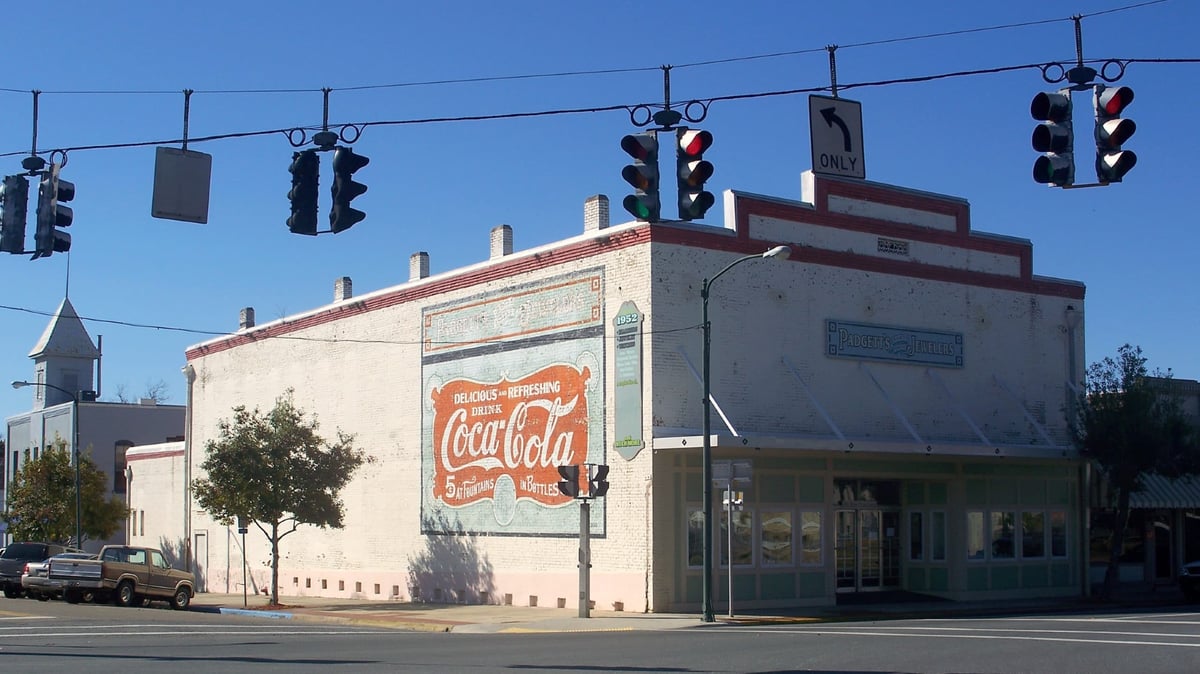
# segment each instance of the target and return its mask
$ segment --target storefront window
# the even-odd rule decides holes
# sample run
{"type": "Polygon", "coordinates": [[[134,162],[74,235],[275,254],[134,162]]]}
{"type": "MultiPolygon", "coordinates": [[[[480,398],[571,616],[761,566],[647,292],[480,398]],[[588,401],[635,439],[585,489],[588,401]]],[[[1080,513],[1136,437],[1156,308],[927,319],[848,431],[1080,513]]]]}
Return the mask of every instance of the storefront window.
{"type": "Polygon", "coordinates": [[[913,561],[922,561],[924,549],[923,532],[923,513],[919,512],[911,512],[909,518],[909,558],[913,561]]]}
{"type": "Polygon", "coordinates": [[[688,558],[688,567],[702,567],[704,562],[703,549],[704,516],[702,510],[697,509],[689,511],[687,532],[688,536],[687,546],[688,558]]]}
{"type": "Polygon", "coordinates": [[[835,480],[834,485],[834,505],[885,505],[900,506],[900,481],[893,481],[835,480]]]}
{"type": "Polygon", "coordinates": [[[809,564],[816,565],[822,563],[822,520],[820,511],[802,511],[800,515],[802,552],[800,560],[802,564],[809,564]]]}
{"type": "Polygon", "coordinates": [[[932,512],[931,517],[931,559],[934,561],[944,561],[946,558],[946,537],[945,512],[932,512]]]}
{"type": "Polygon", "coordinates": [[[998,511],[991,513],[991,550],[993,559],[1012,559],[1015,554],[1015,513],[1011,511],[998,511]]]}
{"type": "Polygon", "coordinates": [[[1045,556],[1045,513],[1040,512],[1022,512],[1022,535],[1021,558],[1040,558],[1045,556]]]}
{"type": "Polygon", "coordinates": [[[984,529],[984,513],[981,511],[967,511],[967,558],[973,560],[985,559],[985,539],[986,533],[984,529]]]}
{"type": "Polygon", "coordinates": [[[793,563],[792,544],[792,513],[788,511],[764,511],[762,515],[761,532],[761,556],[763,565],[789,565],[793,563]]]}
{"type": "Polygon", "coordinates": [[[1050,517],[1051,557],[1063,558],[1067,556],[1067,523],[1066,512],[1062,511],[1052,511],[1050,517]]]}

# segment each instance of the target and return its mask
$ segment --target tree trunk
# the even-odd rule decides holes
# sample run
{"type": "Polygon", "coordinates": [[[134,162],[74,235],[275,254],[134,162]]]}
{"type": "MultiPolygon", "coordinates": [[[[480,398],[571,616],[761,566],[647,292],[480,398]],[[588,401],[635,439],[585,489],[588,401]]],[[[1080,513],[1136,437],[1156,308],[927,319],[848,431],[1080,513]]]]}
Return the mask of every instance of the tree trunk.
{"type": "Polygon", "coordinates": [[[271,577],[270,600],[271,605],[275,606],[279,604],[278,588],[279,546],[279,532],[278,522],[273,522],[271,532],[271,577]]]}
{"type": "Polygon", "coordinates": [[[1130,489],[1122,487],[1118,489],[1118,501],[1113,530],[1110,540],[1110,556],[1106,571],[1100,599],[1106,600],[1110,599],[1119,582],[1119,559],[1123,551],[1129,517],[1130,489]]]}

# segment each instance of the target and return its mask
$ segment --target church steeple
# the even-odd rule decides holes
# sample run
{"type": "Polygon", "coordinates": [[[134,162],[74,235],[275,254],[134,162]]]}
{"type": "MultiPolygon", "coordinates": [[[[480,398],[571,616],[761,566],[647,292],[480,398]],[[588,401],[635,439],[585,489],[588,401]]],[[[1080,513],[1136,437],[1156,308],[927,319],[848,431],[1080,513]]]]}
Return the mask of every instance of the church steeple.
{"type": "MultiPolygon", "coordinates": [[[[35,381],[53,385],[74,392],[93,389],[95,362],[100,358],[100,352],[92,341],[69,299],[64,298],[41,337],[29,354],[35,365],[35,381]]],[[[46,387],[31,387],[35,396],[35,409],[71,401],[62,392],[46,387]]]]}

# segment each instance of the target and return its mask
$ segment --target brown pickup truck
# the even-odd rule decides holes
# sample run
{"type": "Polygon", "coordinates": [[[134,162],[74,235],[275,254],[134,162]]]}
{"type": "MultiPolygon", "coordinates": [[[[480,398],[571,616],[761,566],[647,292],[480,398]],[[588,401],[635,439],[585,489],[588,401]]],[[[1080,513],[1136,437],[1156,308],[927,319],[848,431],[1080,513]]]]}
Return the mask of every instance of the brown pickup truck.
{"type": "Polygon", "coordinates": [[[71,603],[78,603],[87,593],[91,593],[98,604],[110,598],[120,606],[139,606],[149,599],[168,600],[174,609],[181,610],[187,609],[194,594],[194,574],[173,568],[159,549],[132,546],[110,545],[102,548],[97,558],[88,560],[57,558],[51,559],[48,576],[51,581],[61,583],[64,598],[71,603]]]}

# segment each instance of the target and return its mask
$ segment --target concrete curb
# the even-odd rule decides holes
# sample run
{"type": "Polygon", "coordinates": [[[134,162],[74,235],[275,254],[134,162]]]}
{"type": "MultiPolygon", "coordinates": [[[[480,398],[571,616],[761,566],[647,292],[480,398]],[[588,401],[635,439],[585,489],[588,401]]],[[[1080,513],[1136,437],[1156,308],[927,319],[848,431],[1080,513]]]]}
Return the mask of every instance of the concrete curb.
{"type": "Polygon", "coordinates": [[[572,616],[506,611],[491,613],[474,610],[462,611],[460,606],[434,607],[413,612],[389,610],[385,604],[303,605],[304,599],[297,598],[295,606],[244,608],[235,605],[240,602],[192,604],[193,611],[274,619],[334,623],[408,631],[478,633],[536,633],[638,631],[857,622],[878,622],[918,618],[954,619],[1029,614],[1052,614],[1081,611],[1095,613],[1186,606],[1181,598],[1168,592],[1125,596],[1106,601],[1083,599],[956,603],[944,602],[899,603],[818,608],[798,614],[741,614],[733,617],[719,616],[711,623],[698,622],[698,616],[657,614],[653,616],[614,614],[581,619],[572,616]]]}
{"type": "Polygon", "coordinates": [[[209,610],[206,612],[214,612],[222,614],[243,615],[274,619],[280,619],[289,620],[294,618],[294,614],[289,612],[231,608],[225,607],[216,607],[215,611],[209,610]]]}
{"type": "Polygon", "coordinates": [[[449,632],[460,626],[474,626],[470,623],[456,623],[451,621],[431,620],[409,620],[378,616],[366,617],[350,612],[344,614],[316,609],[302,609],[298,611],[284,611],[242,608],[210,605],[194,606],[190,610],[195,612],[228,615],[239,615],[271,619],[334,623],[391,628],[409,631],[434,632],[449,632]]]}

